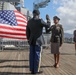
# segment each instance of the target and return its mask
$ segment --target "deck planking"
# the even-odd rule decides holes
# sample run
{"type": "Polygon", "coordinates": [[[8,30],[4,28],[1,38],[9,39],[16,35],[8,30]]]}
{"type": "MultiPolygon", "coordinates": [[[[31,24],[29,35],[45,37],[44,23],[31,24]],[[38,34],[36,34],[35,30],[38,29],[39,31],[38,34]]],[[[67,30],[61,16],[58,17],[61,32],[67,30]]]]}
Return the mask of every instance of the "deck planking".
{"type": "MultiPolygon", "coordinates": [[[[35,74],[38,75],[76,75],[76,57],[74,48],[74,44],[63,44],[63,45],[60,51],[61,55],[59,56],[61,56],[60,59],[60,67],[58,68],[54,68],[53,66],[54,62],[53,55],[51,53],[50,49],[43,49],[42,56],[41,70],[44,72],[41,74],[35,74]]],[[[29,69],[29,50],[3,50],[5,51],[1,51],[0,54],[0,75],[31,75],[29,69]]]]}

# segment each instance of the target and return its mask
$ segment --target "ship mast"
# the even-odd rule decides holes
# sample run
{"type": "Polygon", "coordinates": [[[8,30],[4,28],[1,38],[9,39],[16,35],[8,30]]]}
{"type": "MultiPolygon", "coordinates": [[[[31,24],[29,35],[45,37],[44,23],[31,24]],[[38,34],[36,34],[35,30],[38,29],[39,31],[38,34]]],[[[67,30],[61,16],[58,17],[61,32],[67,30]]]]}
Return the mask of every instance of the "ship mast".
{"type": "Polygon", "coordinates": [[[33,4],[33,8],[35,9],[44,8],[47,6],[49,5],[47,4],[51,1],[49,0],[35,0],[33,4]]]}
{"type": "Polygon", "coordinates": [[[19,7],[24,7],[24,0],[0,0],[0,9],[3,9],[3,3],[8,2],[15,6],[16,8],[19,4],[21,6],[19,7]]]}

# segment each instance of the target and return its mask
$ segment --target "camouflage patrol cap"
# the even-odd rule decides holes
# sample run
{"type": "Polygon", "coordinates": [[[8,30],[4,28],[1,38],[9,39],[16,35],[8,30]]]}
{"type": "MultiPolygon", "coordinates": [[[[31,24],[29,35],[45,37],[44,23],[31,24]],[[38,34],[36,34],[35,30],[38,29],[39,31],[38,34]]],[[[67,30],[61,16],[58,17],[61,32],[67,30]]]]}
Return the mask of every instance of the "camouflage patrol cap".
{"type": "Polygon", "coordinates": [[[40,11],[38,10],[33,10],[33,14],[39,15],[40,13],[40,11]]]}
{"type": "Polygon", "coordinates": [[[55,17],[54,15],[53,20],[56,19],[60,20],[60,18],[56,16],[55,17]]]}

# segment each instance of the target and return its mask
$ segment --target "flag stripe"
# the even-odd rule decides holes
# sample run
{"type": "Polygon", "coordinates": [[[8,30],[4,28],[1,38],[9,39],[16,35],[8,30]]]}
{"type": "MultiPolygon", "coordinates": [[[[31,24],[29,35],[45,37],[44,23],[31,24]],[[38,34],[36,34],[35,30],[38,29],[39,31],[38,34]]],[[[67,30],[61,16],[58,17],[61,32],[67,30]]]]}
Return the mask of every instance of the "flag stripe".
{"type": "Polygon", "coordinates": [[[15,15],[20,17],[26,20],[27,21],[26,17],[21,13],[17,11],[15,11],[15,15]]]}
{"type": "Polygon", "coordinates": [[[23,36],[15,35],[7,34],[9,35],[5,34],[0,34],[0,36],[10,36],[11,35],[11,37],[23,38],[26,38],[26,36],[23,36]]]}
{"type": "Polygon", "coordinates": [[[17,36],[16,35],[22,36],[26,36],[26,34],[16,33],[10,32],[6,32],[0,31],[0,34],[8,34],[9,36],[9,34],[17,36]]]}
{"type": "MultiPolygon", "coordinates": [[[[26,27],[18,26],[12,26],[5,24],[0,24],[0,26],[2,26],[13,28],[24,29],[26,29],[26,27]]],[[[21,24],[20,23],[20,25],[21,25],[21,24]]],[[[0,27],[0,28],[1,28],[2,27],[0,27]]]]}
{"type": "Polygon", "coordinates": [[[17,33],[25,34],[27,32],[21,31],[9,30],[0,28],[0,31],[10,32],[17,33]]]}
{"type": "Polygon", "coordinates": [[[19,19],[23,19],[27,24],[27,20],[21,16],[16,13],[17,20],[19,17],[19,19]]]}
{"type": "Polygon", "coordinates": [[[20,31],[24,31],[25,33],[26,29],[19,28],[11,27],[4,26],[0,26],[0,28],[5,29],[9,29],[7,30],[11,29],[9,30],[20,31]]]}
{"type": "Polygon", "coordinates": [[[18,21],[18,24],[22,24],[22,25],[26,26],[26,23],[18,21]]]}
{"type": "Polygon", "coordinates": [[[27,38],[21,38],[9,36],[4,36],[0,35],[1,38],[9,38],[16,39],[23,40],[27,40],[27,38]]]}
{"type": "Polygon", "coordinates": [[[18,19],[17,21],[25,23],[25,27],[26,26],[26,22],[23,20],[18,19]]]}
{"type": "Polygon", "coordinates": [[[18,24],[18,26],[26,28],[26,26],[22,24],[18,24]]]}
{"type": "Polygon", "coordinates": [[[21,14],[17,13],[14,14],[18,17],[22,17],[21,18],[25,19],[21,14]]]}
{"type": "Polygon", "coordinates": [[[26,23],[28,22],[24,19],[20,17],[16,17],[17,20],[21,20],[25,22],[26,23]]]}

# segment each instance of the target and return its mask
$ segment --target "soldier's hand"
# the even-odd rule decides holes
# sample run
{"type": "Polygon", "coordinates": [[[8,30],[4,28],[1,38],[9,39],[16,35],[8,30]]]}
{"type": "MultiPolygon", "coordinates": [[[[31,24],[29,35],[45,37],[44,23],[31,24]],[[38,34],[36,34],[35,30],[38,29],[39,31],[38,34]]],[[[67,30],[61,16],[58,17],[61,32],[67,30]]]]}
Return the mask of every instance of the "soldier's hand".
{"type": "Polygon", "coordinates": [[[46,14],[46,20],[50,20],[49,16],[50,15],[46,14]]]}

